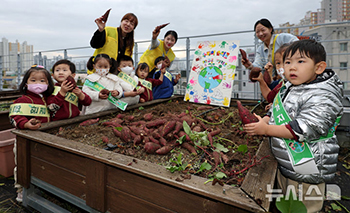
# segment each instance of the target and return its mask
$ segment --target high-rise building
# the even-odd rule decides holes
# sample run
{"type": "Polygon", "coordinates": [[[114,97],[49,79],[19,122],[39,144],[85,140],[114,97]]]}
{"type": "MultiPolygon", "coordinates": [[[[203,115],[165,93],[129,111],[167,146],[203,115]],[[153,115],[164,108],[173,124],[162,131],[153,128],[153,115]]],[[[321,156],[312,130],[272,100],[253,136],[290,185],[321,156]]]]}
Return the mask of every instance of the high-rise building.
{"type": "Polygon", "coordinates": [[[7,38],[2,38],[1,42],[0,43],[0,56],[1,58],[0,63],[2,71],[13,73],[11,72],[17,73],[19,68],[22,73],[26,71],[33,63],[33,45],[28,45],[26,41],[21,44],[16,40],[16,42],[8,42],[7,38]]]}

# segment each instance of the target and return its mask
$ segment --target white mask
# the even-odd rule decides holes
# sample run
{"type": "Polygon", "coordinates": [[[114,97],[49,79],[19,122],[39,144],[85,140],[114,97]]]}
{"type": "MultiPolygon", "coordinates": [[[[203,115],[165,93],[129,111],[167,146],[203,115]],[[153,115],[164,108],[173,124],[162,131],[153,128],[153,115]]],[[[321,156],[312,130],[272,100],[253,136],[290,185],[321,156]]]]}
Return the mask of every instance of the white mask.
{"type": "Polygon", "coordinates": [[[96,74],[97,74],[101,76],[105,76],[109,73],[109,69],[96,69],[96,74]]]}
{"type": "Polygon", "coordinates": [[[157,68],[160,70],[162,67],[162,63],[161,63],[157,65],[157,68]]]}
{"type": "Polygon", "coordinates": [[[131,75],[132,74],[134,69],[132,68],[134,67],[127,66],[126,67],[122,67],[121,70],[123,72],[129,75],[131,75]]]}
{"type": "Polygon", "coordinates": [[[279,76],[283,79],[285,78],[284,75],[284,68],[280,68],[276,70],[279,76]]]}

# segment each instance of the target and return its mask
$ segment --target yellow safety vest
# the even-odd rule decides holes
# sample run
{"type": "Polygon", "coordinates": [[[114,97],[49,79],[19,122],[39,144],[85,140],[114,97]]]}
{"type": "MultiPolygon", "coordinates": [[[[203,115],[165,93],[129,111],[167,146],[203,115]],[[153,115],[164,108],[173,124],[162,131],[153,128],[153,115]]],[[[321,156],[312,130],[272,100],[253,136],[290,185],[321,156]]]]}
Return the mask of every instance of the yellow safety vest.
{"type": "Polygon", "coordinates": [[[143,54],[140,59],[140,62],[138,63],[147,63],[149,67],[149,71],[153,71],[151,70],[156,67],[154,63],[156,59],[160,56],[167,56],[171,62],[175,59],[175,55],[171,48],[169,49],[167,53],[165,52],[164,47],[164,43],[162,40],[158,39],[160,43],[156,48],[151,50],[148,48],[143,54]]]}
{"type": "MultiPolygon", "coordinates": [[[[117,28],[113,27],[105,27],[106,37],[106,41],[103,47],[96,49],[93,55],[94,56],[98,55],[99,54],[106,54],[115,59],[116,60],[117,60],[118,54],[118,32],[117,28]]],[[[131,49],[127,48],[125,51],[125,55],[132,57],[133,48],[131,49]]],[[[95,70],[88,70],[87,74],[91,74],[95,72],[95,70]]]]}

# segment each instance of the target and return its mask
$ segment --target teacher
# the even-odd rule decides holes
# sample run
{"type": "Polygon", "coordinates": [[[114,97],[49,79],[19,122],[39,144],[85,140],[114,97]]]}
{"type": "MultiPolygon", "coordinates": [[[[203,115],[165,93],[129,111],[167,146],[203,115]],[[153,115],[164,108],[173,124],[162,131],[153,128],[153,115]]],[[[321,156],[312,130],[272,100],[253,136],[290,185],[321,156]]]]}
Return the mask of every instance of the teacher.
{"type": "Polygon", "coordinates": [[[258,67],[264,70],[264,66],[269,62],[274,64],[274,55],[277,50],[284,44],[288,44],[298,40],[296,36],[288,33],[274,34],[274,29],[271,23],[268,19],[263,18],[257,21],[254,26],[254,30],[257,37],[259,39],[262,41],[262,44],[258,47],[256,51],[254,63],[247,60],[242,59],[242,64],[247,68],[251,70],[254,67],[258,67]]]}
{"type": "MultiPolygon", "coordinates": [[[[127,13],[122,17],[120,26],[116,28],[117,27],[106,27],[106,21],[103,16],[96,19],[95,22],[97,24],[98,28],[94,34],[90,42],[91,47],[96,49],[93,56],[100,54],[106,54],[118,61],[121,56],[126,55],[132,57],[134,44],[134,30],[138,24],[138,20],[135,14],[131,13],[127,13]]],[[[95,70],[88,70],[87,74],[92,74],[95,70]]]]}
{"type": "Polygon", "coordinates": [[[168,24],[166,24],[158,26],[153,30],[152,35],[152,39],[150,47],[144,52],[140,59],[139,65],[141,63],[147,63],[149,67],[150,72],[148,77],[153,78],[153,74],[155,70],[154,68],[156,68],[155,61],[158,57],[162,56],[166,58],[164,61],[167,67],[170,67],[171,63],[172,63],[176,56],[172,50],[172,48],[175,44],[177,42],[178,36],[176,32],[172,30],[167,31],[165,35],[164,36],[164,40],[157,39],[158,36],[160,32],[161,28],[165,27],[168,24]]]}

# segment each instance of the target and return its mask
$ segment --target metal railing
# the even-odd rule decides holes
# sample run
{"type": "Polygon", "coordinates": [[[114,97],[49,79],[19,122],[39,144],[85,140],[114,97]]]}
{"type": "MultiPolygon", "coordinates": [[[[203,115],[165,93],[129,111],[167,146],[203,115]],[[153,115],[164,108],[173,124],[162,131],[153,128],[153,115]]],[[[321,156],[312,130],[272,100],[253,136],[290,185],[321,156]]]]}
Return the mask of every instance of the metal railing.
{"type": "MultiPolygon", "coordinates": [[[[21,53],[14,55],[10,55],[0,56],[0,91],[18,88],[21,81],[21,76],[32,64],[36,63],[44,66],[49,70],[56,61],[60,59],[68,59],[72,61],[76,64],[78,74],[82,74],[86,73],[86,63],[94,51],[90,46],[78,47],[39,51],[28,53],[21,53]],[[12,76],[3,75],[10,72],[12,76]],[[9,67],[13,67],[12,70],[4,69],[9,67]],[[31,55],[31,57],[25,57],[26,54],[31,55]],[[24,58],[32,58],[29,60],[24,60],[24,58]],[[14,68],[13,64],[17,64],[14,68]],[[11,88],[6,88],[6,85],[11,88]],[[15,62],[12,60],[16,58],[15,62]],[[9,79],[13,81],[10,83],[9,79]]],[[[210,40],[240,40],[240,48],[249,49],[254,53],[259,43],[253,30],[248,30],[244,31],[235,31],[231,32],[210,34],[189,36],[179,37],[177,43],[172,49],[178,57],[175,59],[170,68],[170,72],[180,72],[182,76],[181,80],[175,88],[175,93],[184,95],[186,90],[188,80],[195,49],[196,42],[210,40]]],[[[261,99],[259,84],[249,82],[248,77],[249,72],[241,65],[239,56],[238,64],[236,68],[236,76],[234,80],[234,85],[232,93],[232,97],[238,98],[257,99],[261,99]]],[[[150,40],[135,41],[134,52],[133,56],[136,65],[140,57],[150,44],[150,40]]],[[[350,42],[350,38],[341,38],[339,39],[331,39],[319,40],[322,44],[331,43],[350,42]]],[[[350,52],[344,51],[342,52],[327,52],[327,57],[336,57],[344,56],[349,59],[350,52]]],[[[341,22],[339,23],[328,23],[324,24],[301,26],[304,27],[310,27],[343,25],[350,26],[349,22],[341,22]]],[[[343,67],[337,66],[329,66],[338,73],[346,71],[347,76],[349,66],[343,67]]],[[[350,88],[350,78],[342,79],[345,84],[345,89],[350,88]]],[[[278,28],[274,30],[284,30],[296,28],[301,28],[300,27],[278,28]]],[[[350,59],[345,61],[350,64],[350,59]]]]}

